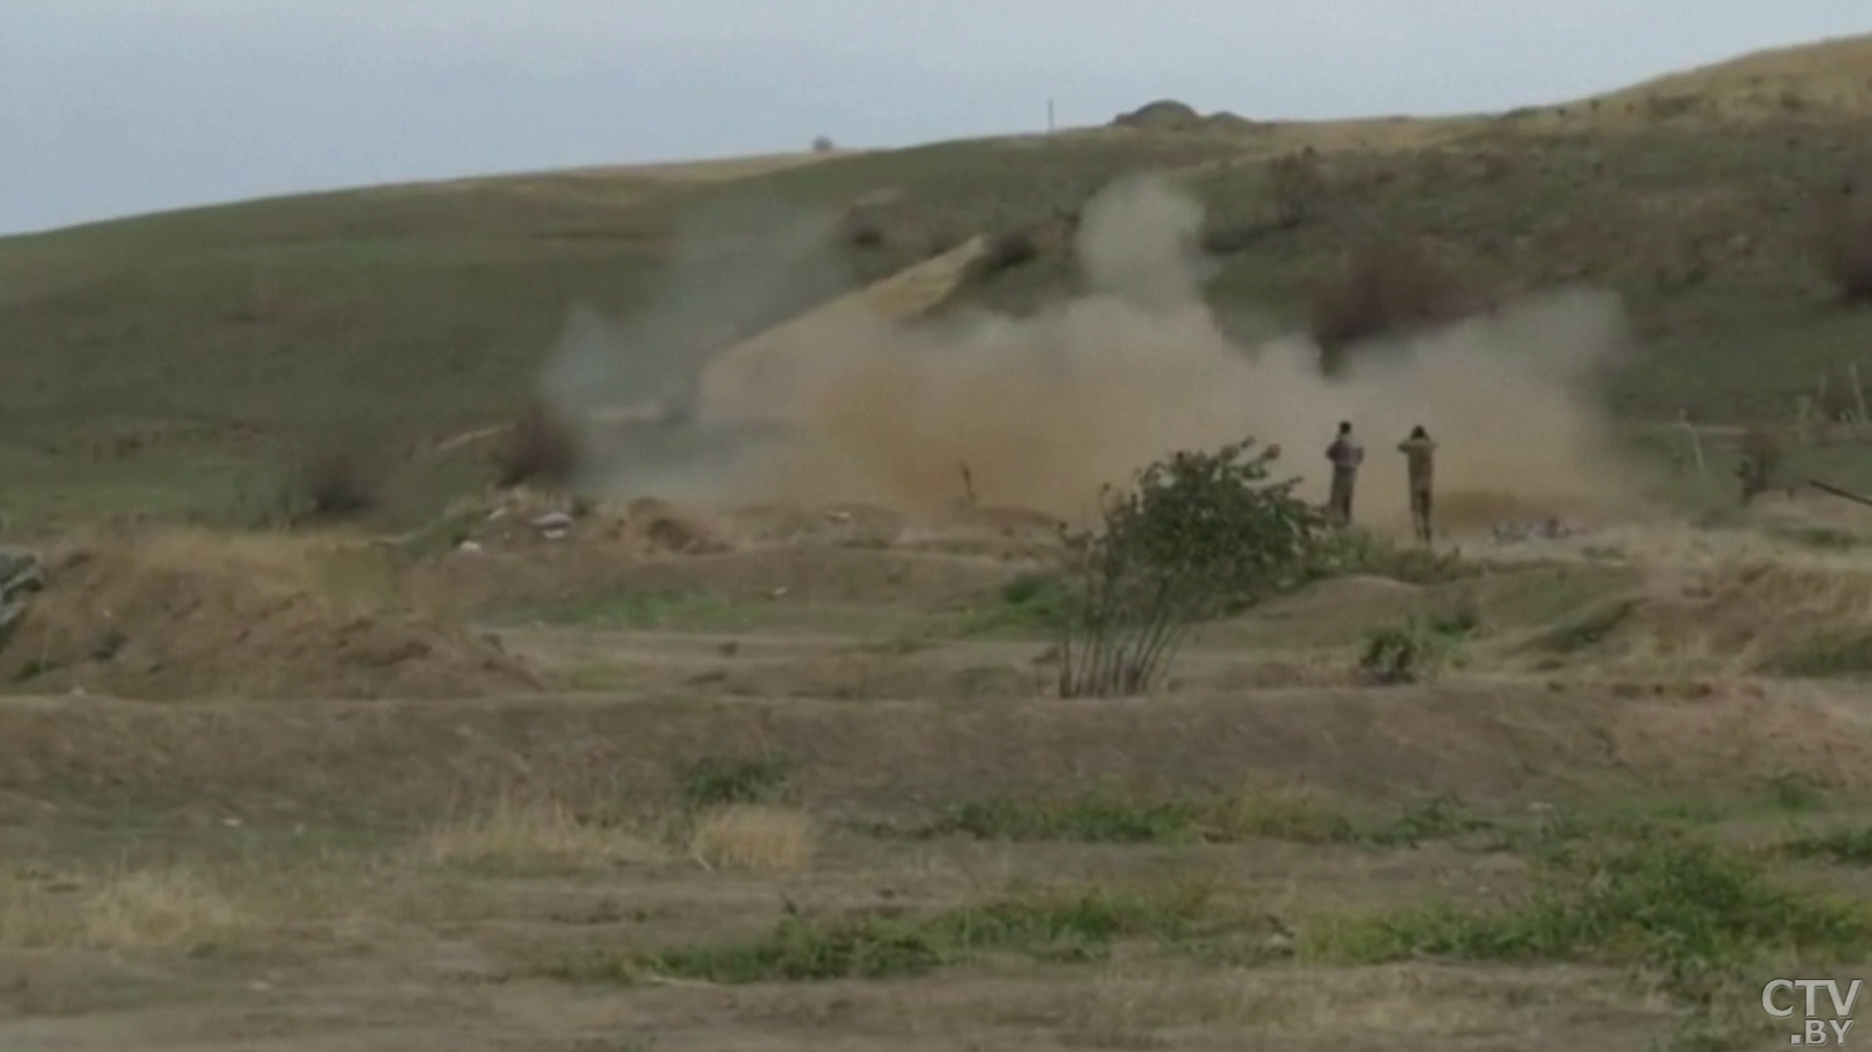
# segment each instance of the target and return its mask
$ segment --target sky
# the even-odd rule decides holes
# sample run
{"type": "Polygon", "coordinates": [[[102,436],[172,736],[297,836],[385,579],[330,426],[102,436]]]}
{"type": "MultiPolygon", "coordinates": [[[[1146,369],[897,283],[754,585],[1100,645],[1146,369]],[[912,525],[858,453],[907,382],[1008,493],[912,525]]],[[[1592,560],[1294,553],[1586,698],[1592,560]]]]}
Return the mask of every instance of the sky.
{"type": "Polygon", "coordinates": [[[1090,0],[0,0],[0,234],[39,230],[150,211],[330,188],[507,172],[800,150],[821,134],[846,147],[876,147],[1044,129],[1049,98],[1062,125],[1091,125],[1160,97],[1266,120],[1473,112],[1563,101],[1756,49],[1872,31],[1866,0],[1090,0]]]}

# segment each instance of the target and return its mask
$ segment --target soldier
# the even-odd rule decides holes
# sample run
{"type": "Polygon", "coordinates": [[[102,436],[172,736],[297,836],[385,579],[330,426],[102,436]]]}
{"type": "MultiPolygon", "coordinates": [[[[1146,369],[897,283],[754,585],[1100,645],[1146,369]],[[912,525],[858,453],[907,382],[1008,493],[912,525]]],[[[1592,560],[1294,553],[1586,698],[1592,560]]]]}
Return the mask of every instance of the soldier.
{"type": "Polygon", "coordinates": [[[1398,448],[1407,458],[1410,509],[1416,538],[1427,545],[1433,540],[1432,516],[1433,456],[1437,446],[1420,424],[1414,428],[1398,448]]]}
{"type": "Polygon", "coordinates": [[[1363,447],[1353,435],[1351,423],[1342,421],[1339,425],[1337,437],[1326,451],[1326,457],[1332,465],[1332,472],[1328,511],[1332,519],[1341,525],[1349,525],[1352,517],[1352,501],[1357,472],[1363,461],[1363,447]]]}

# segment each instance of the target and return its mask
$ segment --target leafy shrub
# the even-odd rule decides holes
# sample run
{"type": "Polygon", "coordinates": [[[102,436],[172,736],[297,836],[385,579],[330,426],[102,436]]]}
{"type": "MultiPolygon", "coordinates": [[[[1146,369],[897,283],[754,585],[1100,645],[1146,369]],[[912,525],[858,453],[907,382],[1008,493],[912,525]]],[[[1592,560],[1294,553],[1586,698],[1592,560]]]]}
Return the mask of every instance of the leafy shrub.
{"type": "Polygon", "coordinates": [[[1252,437],[1212,453],[1180,452],[1143,470],[1128,493],[1106,491],[1101,529],[1067,538],[1080,557],[1061,633],[1059,689],[1063,697],[1129,695],[1147,690],[1172,657],[1190,623],[1237,610],[1309,580],[1327,523],[1316,509],[1291,495],[1297,479],[1271,483],[1268,473],[1274,450],[1255,451],[1252,437]]]}
{"type": "Polygon", "coordinates": [[[1473,617],[1460,614],[1434,617],[1412,615],[1402,624],[1375,629],[1367,633],[1359,665],[1378,682],[1388,684],[1412,683],[1434,678],[1445,666],[1460,660],[1462,643],[1477,625],[1473,617]]]}
{"type": "Polygon", "coordinates": [[[793,764],[785,757],[777,754],[734,760],[712,757],[702,759],[688,768],[681,780],[683,802],[693,809],[740,804],[769,804],[781,799],[792,780],[793,764]]]}

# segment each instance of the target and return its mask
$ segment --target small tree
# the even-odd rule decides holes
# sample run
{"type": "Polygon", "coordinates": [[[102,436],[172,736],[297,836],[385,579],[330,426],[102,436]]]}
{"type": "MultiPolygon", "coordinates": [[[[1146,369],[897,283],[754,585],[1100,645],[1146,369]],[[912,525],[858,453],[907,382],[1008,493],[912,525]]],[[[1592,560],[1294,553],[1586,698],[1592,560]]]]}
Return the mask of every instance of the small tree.
{"type": "Polygon", "coordinates": [[[1106,489],[1100,530],[1067,536],[1079,559],[1061,622],[1059,688],[1062,697],[1133,695],[1149,689],[1174,655],[1189,627],[1199,620],[1236,611],[1307,580],[1327,525],[1321,513],[1291,494],[1298,478],[1272,483],[1269,470],[1277,450],[1255,451],[1252,437],[1212,453],[1183,452],[1145,468],[1130,491],[1120,495],[1106,489]]]}

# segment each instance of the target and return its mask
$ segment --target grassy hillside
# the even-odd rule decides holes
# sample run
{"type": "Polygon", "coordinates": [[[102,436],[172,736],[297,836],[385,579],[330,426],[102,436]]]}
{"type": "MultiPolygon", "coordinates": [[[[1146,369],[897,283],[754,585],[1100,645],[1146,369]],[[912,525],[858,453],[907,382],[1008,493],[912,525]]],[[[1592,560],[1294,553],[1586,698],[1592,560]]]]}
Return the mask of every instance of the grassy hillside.
{"type": "MultiPolygon", "coordinates": [[[[1184,131],[1094,130],[1027,139],[947,143],[901,150],[681,168],[596,170],[263,200],[0,240],[0,336],[7,348],[11,382],[0,387],[0,473],[6,506],[21,512],[79,485],[106,506],[192,506],[255,464],[343,431],[403,448],[510,417],[526,398],[570,306],[581,300],[626,317],[662,296],[680,245],[691,273],[748,267],[764,240],[757,224],[740,229],[720,217],[778,215],[771,203],[837,210],[884,191],[891,199],[864,209],[873,239],[837,238],[829,265],[792,273],[694,333],[673,322],[652,334],[661,343],[719,346],[978,233],[1007,233],[1075,207],[1117,175],[1179,169],[1207,203],[1220,271],[1209,292],[1218,304],[1304,317],[1306,288],[1354,247],[1407,238],[1491,295],[1582,280],[1624,293],[1646,344],[1642,356],[1607,392],[1623,414],[1650,419],[1688,409],[1708,420],[1782,417],[1822,370],[1855,362],[1872,343],[1872,312],[1843,309],[1813,260],[1814,215],[1872,155],[1872,45],[1861,39],[1757,56],[1563,107],[1451,122],[1376,121],[1184,131]],[[1322,152],[1306,219],[1285,225],[1270,159],[1310,146],[1322,152]],[[172,465],[190,493],[162,480],[172,465]]],[[[1075,277],[1063,253],[1048,253],[970,288],[969,298],[1019,311],[1075,277]]]]}

